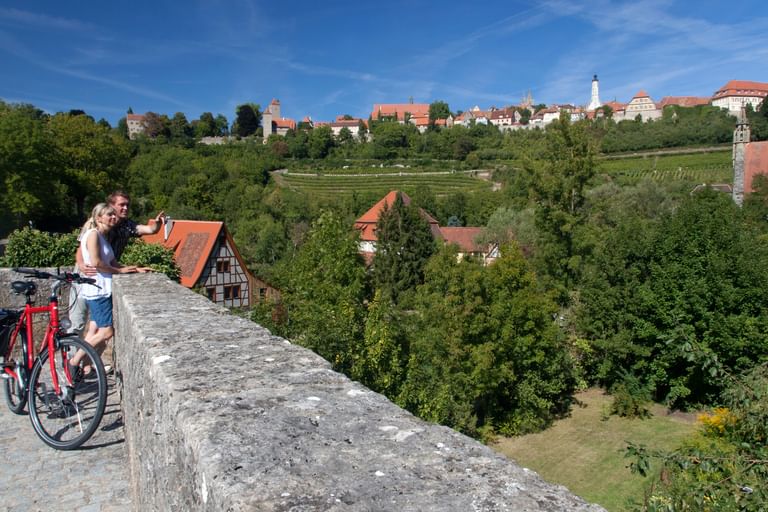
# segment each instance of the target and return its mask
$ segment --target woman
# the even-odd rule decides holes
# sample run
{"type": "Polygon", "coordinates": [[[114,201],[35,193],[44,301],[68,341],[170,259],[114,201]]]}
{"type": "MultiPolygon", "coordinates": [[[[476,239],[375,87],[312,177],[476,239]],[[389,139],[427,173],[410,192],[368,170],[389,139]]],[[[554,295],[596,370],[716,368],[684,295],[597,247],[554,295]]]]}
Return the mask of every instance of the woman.
{"type": "MultiPolygon", "coordinates": [[[[127,266],[119,264],[116,260],[112,249],[106,238],[106,235],[119,221],[115,208],[105,203],[101,203],[95,206],[90,217],[81,230],[80,245],[84,263],[95,268],[97,273],[92,277],[96,280],[96,284],[85,284],[81,286],[81,292],[87,303],[90,319],[84,339],[101,354],[106,346],[106,342],[114,335],[112,315],[112,274],[139,272],[145,272],[151,270],[145,267],[127,266]]],[[[69,361],[75,376],[79,375],[78,366],[84,354],[79,352],[69,361]]],[[[91,368],[87,367],[82,370],[85,377],[90,373],[91,368]]]]}

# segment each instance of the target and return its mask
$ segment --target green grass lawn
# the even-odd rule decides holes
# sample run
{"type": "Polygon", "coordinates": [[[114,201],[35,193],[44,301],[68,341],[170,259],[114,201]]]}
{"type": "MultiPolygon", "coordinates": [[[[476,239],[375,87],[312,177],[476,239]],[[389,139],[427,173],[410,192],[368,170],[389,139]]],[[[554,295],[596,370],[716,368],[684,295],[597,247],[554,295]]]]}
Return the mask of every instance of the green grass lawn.
{"type": "Polygon", "coordinates": [[[575,405],[569,418],[558,421],[549,429],[540,433],[511,438],[501,438],[490,446],[522,465],[536,471],[547,481],[564,485],[574,493],[593,503],[599,504],[611,512],[634,510],[627,501],[633,497],[640,504],[644,488],[650,480],[631,473],[627,467],[629,460],[624,458],[624,449],[628,441],[659,449],[674,449],[688,436],[696,430],[695,415],[687,414],[669,414],[662,406],[654,406],[651,419],[628,419],[612,416],[603,421],[603,410],[610,404],[611,398],[598,389],[591,389],[577,395],[581,405],[575,405]]]}

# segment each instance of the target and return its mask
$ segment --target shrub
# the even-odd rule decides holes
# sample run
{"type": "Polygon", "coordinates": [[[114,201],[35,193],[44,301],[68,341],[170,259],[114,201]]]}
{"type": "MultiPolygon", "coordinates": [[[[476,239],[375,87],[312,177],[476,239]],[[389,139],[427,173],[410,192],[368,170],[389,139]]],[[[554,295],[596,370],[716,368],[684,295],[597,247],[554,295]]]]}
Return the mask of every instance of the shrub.
{"type": "Polygon", "coordinates": [[[623,380],[613,385],[611,389],[611,393],[613,397],[610,412],[622,417],[639,418],[646,418],[650,416],[649,406],[651,402],[651,395],[649,389],[641,383],[639,379],[633,375],[626,373],[623,380]]]}
{"type": "Polygon", "coordinates": [[[61,234],[57,233],[50,233],[26,227],[10,234],[4,257],[0,258],[0,266],[7,267],[49,267],[70,266],[74,265],[75,255],[78,244],[76,233],[61,234]]]}
{"type": "Polygon", "coordinates": [[[164,273],[171,279],[178,282],[180,278],[180,270],[173,258],[173,252],[160,245],[154,244],[149,244],[138,239],[133,239],[126,248],[121,258],[122,263],[128,265],[135,265],[149,267],[158,272],[164,273]]]}

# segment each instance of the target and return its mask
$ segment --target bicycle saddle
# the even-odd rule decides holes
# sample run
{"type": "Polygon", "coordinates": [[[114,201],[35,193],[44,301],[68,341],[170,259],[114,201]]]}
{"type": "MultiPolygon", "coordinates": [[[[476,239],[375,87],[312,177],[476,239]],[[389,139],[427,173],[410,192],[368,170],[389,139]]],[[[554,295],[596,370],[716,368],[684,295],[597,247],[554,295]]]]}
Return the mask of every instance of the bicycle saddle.
{"type": "Polygon", "coordinates": [[[11,285],[14,292],[18,294],[24,294],[29,296],[35,294],[36,290],[36,283],[29,281],[14,281],[11,285]]]}

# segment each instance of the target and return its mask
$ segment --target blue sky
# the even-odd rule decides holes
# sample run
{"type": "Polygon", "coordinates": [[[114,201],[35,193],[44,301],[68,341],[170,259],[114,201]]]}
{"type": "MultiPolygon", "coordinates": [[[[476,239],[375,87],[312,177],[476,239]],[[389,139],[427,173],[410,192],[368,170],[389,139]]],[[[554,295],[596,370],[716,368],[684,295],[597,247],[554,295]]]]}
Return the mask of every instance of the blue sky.
{"type": "Polygon", "coordinates": [[[328,121],[343,113],[367,118],[374,103],[391,103],[447,101],[452,111],[517,104],[530,89],[536,103],[588,104],[592,74],[599,74],[601,100],[628,101],[641,88],[657,101],[668,95],[710,96],[730,79],[768,82],[768,11],[763,0],[712,1],[610,0],[497,1],[435,0],[338,1],[212,0],[53,1],[3,0],[0,4],[0,100],[29,103],[50,112],[81,109],[114,125],[130,106],[135,112],[184,113],[190,121],[204,112],[222,113],[232,122],[236,105],[250,101],[264,106],[278,97],[284,117],[328,121]]]}

